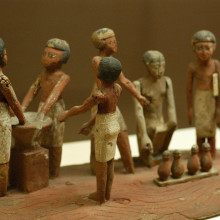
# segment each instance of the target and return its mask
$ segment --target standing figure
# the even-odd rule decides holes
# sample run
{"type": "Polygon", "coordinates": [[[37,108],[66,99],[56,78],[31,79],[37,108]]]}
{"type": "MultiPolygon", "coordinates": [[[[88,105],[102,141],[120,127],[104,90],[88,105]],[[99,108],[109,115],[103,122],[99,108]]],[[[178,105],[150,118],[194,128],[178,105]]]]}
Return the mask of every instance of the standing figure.
{"type": "MultiPolygon", "coordinates": [[[[98,88],[99,90],[101,87],[101,82],[98,77],[98,69],[100,61],[103,57],[110,57],[117,52],[117,43],[114,31],[108,28],[102,28],[95,31],[92,35],[92,41],[94,45],[99,51],[99,55],[92,58],[92,66],[94,73],[96,84],[94,87],[93,91],[98,88]]],[[[127,130],[127,126],[126,125],[123,117],[118,107],[117,106],[117,111],[119,115],[120,132],[118,136],[117,143],[121,156],[123,163],[125,168],[128,173],[134,173],[134,168],[131,153],[127,130]]],[[[118,82],[135,97],[142,105],[146,105],[146,98],[142,97],[137,91],[131,81],[124,76],[123,72],[121,72],[118,78],[118,82]]],[[[95,172],[94,165],[95,152],[94,151],[94,133],[92,130],[91,135],[91,168],[93,172],[95,172]]],[[[93,109],[93,113],[97,110],[93,109]]]]}
{"type": "Polygon", "coordinates": [[[147,69],[147,73],[146,76],[133,82],[136,88],[142,96],[147,97],[145,98],[151,102],[147,107],[141,106],[134,98],[135,114],[137,126],[137,136],[140,156],[143,161],[147,166],[151,166],[158,162],[156,160],[160,160],[164,151],[167,150],[173,133],[177,125],[177,121],[176,114],[174,98],[171,78],[164,76],[165,68],[165,60],[163,55],[160,51],[149,50],[144,53],[143,57],[143,61],[147,69]],[[166,101],[167,113],[167,122],[164,121],[163,107],[164,101],[166,101]],[[152,154],[153,159],[149,160],[149,150],[152,154]]]}
{"type": "Polygon", "coordinates": [[[219,105],[218,84],[220,70],[220,64],[218,60],[211,59],[216,47],[216,39],[213,33],[206,30],[202,30],[195,33],[192,38],[192,44],[193,50],[197,56],[197,60],[189,64],[187,76],[187,93],[188,115],[188,121],[191,126],[193,116],[194,120],[196,129],[197,144],[199,147],[199,151],[200,157],[202,152],[202,143],[205,142],[206,137],[211,147],[211,151],[212,157],[215,157],[215,144],[216,122],[220,122],[219,118],[220,116],[219,111],[220,109],[215,107],[219,105]],[[193,95],[193,84],[194,80],[196,81],[195,86],[195,91],[193,95]],[[217,121],[215,120],[217,115],[217,121]],[[216,100],[218,101],[216,104],[216,100]]]}
{"type": "MultiPolygon", "coordinates": [[[[58,119],[60,121],[64,121],[69,117],[75,115],[80,114],[89,110],[94,106],[98,104],[98,109],[97,114],[94,115],[93,120],[90,120],[86,125],[90,127],[94,125],[95,150],[96,170],[97,192],[90,195],[89,198],[90,198],[104,204],[105,200],[110,200],[110,195],[114,174],[114,156],[115,154],[117,137],[120,131],[119,114],[116,108],[121,91],[121,87],[115,83],[121,72],[121,66],[120,62],[116,59],[112,57],[103,57],[99,63],[98,71],[99,71],[97,76],[101,82],[101,86],[99,90],[97,90],[88,98],[84,101],[82,105],[73,107],[69,110],[61,113],[58,119]]],[[[86,127],[83,129],[87,129],[86,127]]]]}
{"type": "Polygon", "coordinates": [[[8,179],[8,174],[10,154],[11,142],[11,119],[9,111],[9,105],[17,117],[19,121],[19,124],[23,125],[26,121],[22,109],[13,89],[13,88],[8,78],[3,73],[3,68],[7,63],[7,56],[4,42],[0,37],[0,197],[6,195],[7,191],[8,179]]]}
{"type": "Polygon", "coordinates": [[[70,77],[62,71],[62,65],[67,62],[70,54],[70,49],[68,43],[64,40],[55,38],[47,41],[41,60],[42,65],[45,69],[37,78],[35,82],[32,84],[23,101],[22,106],[24,110],[28,107],[31,102],[38,93],[41,87],[42,91],[41,101],[39,105],[38,114],[39,119],[44,117],[46,115],[52,118],[53,122],[52,127],[46,131],[43,137],[41,142],[41,146],[47,148],[49,151],[49,167],[50,177],[57,177],[59,174],[61,158],[64,130],[64,123],[57,122],[57,116],[63,111],[65,107],[64,102],[62,98],[62,94],[64,89],[70,80],[70,77]]]}

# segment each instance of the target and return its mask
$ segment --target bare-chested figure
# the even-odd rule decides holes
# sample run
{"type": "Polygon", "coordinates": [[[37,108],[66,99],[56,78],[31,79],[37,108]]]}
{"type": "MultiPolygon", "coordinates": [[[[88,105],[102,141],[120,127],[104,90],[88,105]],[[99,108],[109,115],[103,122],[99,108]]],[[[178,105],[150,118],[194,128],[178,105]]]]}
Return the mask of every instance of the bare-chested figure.
{"type": "Polygon", "coordinates": [[[9,111],[9,105],[17,117],[19,121],[19,124],[23,125],[26,121],[22,109],[13,89],[13,88],[7,76],[4,75],[2,71],[3,71],[3,67],[7,64],[7,56],[4,42],[0,37],[0,196],[2,196],[6,195],[7,191],[8,179],[8,173],[10,156],[11,140],[11,119],[9,111]]]}
{"type": "Polygon", "coordinates": [[[144,163],[148,166],[153,166],[158,161],[162,158],[162,153],[167,149],[173,133],[177,125],[177,121],[176,114],[174,98],[171,78],[164,76],[165,68],[165,60],[163,54],[158,51],[149,50],[145,52],[143,56],[143,61],[147,69],[147,73],[144,77],[134,81],[134,85],[141,95],[145,97],[151,103],[146,107],[142,107],[134,98],[135,110],[135,114],[137,126],[137,136],[140,156],[144,163]],[[164,121],[164,117],[163,108],[165,105],[167,108],[167,122],[164,121]]]}
{"type": "MultiPolygon", "coordinates": [[[[101,87],[101,82],[98,77],[98,69],[100,61],[103,57],[110,57],[117,52],[117,42],[114,31],[108,28],[102,28],[95,31],[92,35],[92,41],[94,45],[99,51],[99,55],[92,58],[92,66],[96,83],[93,91],[98,88],[99,90],[101,87]]],[[[118,136],[117,143],[121,156],[123,163],[125,168],[128,173],[134,173],[134,168],[131,153],[127,130],[127,126],[126,125],[123,117],[118,107],[117,106],[117,110],[119,114],[120,132],[118,136]]],[[[124,76],[122,71],[118,78],[118,82],[138,100],[142,105],[146,105],[146,99],[138,93],[131,81],[124,76]]],[[[94,145],[94,136],[92,130],[91,135],[91,168],[94,173],[95,171],[94,160],[95,156],[94,145]]]]}
{"type": "Polygon", "coordinates": [[[212,57],[216,47],[216,39],[213,33],[206,30],[202,30],[195,33],[192,38],[192,46],[195,53],[197,57],[196,61],[189,64],[187,76],[187,93],[188,115],[188,121],[190,125],[192,123],[192,119],[194,116],[195,125],[196,129],[197,143],[199,147],[199,151],[201,156],[202,148],[202,143],[207,139],[210,145],[212,157],[215,157],[215,144],[216,122],[220,123],[219,116],[220,118],[219,107],[217,109],[216,106],[219,106],[219,96],[216,90],[218,90],[218,86],[220,77],[220,64],[218,60],[212,59],[212,57]],[[193,83],[195,80],[195,91],[193,96],[193,83]]]}
{"type": "Polygon", "coordinates": [[[103,57],[99,63],[98,69],[99,73],[97,76],[101,82],[100,89],[95,91],[91,96],[84,101],[82,105],[72,107],[71,109],[60,114],[59,119],[61,121],[65,120],[69,117],[75,115],[85,112],[91,109],[93,106],[98,105],[98,109],[97,113],[93,118],[87,125],[91,127],[94,123],[95,149],[96,172],[97,186],[97,192],[90,194],[89,198],[101,202],[99,203],[104,203],[105,201],[110,199],[110,195],[114,174],[114,156],[115,154],[117,137],[120,131],[119,118],[118,110],[116,112],[116,108],[121,91],[121,88],[118,84],[114,83],[117,79],[121,72],[121,66],[120,62],[116,59],[112,57],[103,57]]]}
{"type": "Polygon", "coordinates": [[[46,44],[41,60],[41,62],[45,69],[37,78],[35,82],[31,86],[24,99],[22,103],[22,106],[24,110],[28,107],[31,102],[38,93],[41,88],[42,92],[41,100],[38,111],[38,117],[42,119],[46,115],[52,118],[53,122],[52,127],[47,131],[43,137],[41,142],[41,146],[47,148],[49,151],[49,163],[50,177],[57,177],[59,174],[61,158],[64,130],[64,123],[57,122],[57,117],[59,113],[64,111],[65,106],[62,97],[63,90],[64,90],[70,80],[70,77],[62,71],[62,65],[67,62],[70,54],[70,49],[68,43],[64,40],[55,38],[49,40],[46,44]]]}

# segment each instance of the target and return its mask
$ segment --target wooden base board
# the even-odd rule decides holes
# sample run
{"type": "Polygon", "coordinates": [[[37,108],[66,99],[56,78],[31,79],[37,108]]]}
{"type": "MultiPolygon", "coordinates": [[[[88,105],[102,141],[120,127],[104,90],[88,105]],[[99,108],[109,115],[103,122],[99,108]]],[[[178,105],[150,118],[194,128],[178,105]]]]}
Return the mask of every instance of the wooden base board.
{"type": "MultiPolygon", "coordinates": [[[[89,164],[70,166],[61,168],[60,177],[49,181],[49,186],[40,190],[27,194],[21,192],[16,189],[9,189],[7,196],[0,198],[0,220],[6,220],[10,219],[17,220],[31,219],[46,220],[118,220],[152,220],[156,219],[165,220],[174,220],[205,219],[215,216],[220,215],[220,175],[214,176],[207,178],[192,180],[181,184],[159,187],[153,183],[153,179],[157,178],[157,166],[150,168],[142,166],[135,161],[135,174],[126,174],[121,161],[115,161],[115,176],[112,189],[111,199],[101,206],[88,198],[89,194],[95,191],[96,187],[96,177],[90,174],[89,164]]],[[[217,156],[213,163],[213,167],[220,170],[220,154],[219,150],[217,156]]]]}

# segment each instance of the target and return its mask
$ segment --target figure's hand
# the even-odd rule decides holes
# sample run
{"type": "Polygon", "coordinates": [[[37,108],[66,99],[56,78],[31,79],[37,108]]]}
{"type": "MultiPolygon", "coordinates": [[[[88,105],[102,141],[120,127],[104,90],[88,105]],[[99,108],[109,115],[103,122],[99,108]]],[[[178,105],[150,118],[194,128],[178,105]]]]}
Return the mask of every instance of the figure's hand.
{"type": "Polygon", "coordinates": [[[19,122],[20,125],[24,125],[26,123],[26,119],[24,118],[25,119],[20,119],[19,122]]]}
{"type": "Polygon", "coordinates": [[[173,121],[169,121],[168,120],[167,125],[168,130],[172,128],[174,128],[174,130],[177,126],[177,123],[173,121]]]}
{"type": "Polygon", "coordinates": [[[142,143],[141,147],[142,145],[141,151],[141,155],[145,157],[146,157],[150,154],[152,154],[153,150],[153,146],[151,140],[150,139],[148,140],[143,143],[142,143]]]}
{"type": "Polygon", "coordinates": [[[80,134],[87,135],[91,132],[92,126],[87,122],[83,124],[80,129],[78,133],[80,134]]]}
{"type": "Polygon", "coordinates": [[[36,120],[39,121],[43,121],[45,116],[45,114],[44,113],[40,111],[40,112],[37,113],[36,120]]]}
{"type": "Polygon", "coordinates": [[[146,106],[150,104],[149,100],[148,100],[143,96],[139,95],[141,96],[138,98],[139,103],[143,106],[146,106]]]}
{"type": "Polygon", "coordinates": [[[188,111],[188,122],[190,126],[192,123],[192,111],[193,113],[192,108],[189,108],[188,111]]]}
{"type": "Polygon", "coordinates": [[[63,111],[63,112],[59,114],[58,119],[59,122],[62,122],[66,120],[67,118],[67,112],[69,111],[63,111]]]}

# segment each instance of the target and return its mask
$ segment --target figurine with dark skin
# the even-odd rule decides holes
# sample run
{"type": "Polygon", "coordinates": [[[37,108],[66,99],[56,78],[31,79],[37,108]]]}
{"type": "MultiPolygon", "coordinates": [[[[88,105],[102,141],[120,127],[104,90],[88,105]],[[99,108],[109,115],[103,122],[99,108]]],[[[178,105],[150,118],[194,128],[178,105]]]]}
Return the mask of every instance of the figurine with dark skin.
{"type": "Polygon", "coordinates": [[[7,191],[8,179],[8,174],[10,154],[11,142],[11,119],[9,111],[9,106],[17,117],[21,125],[25,124],[26,120],[23,113],[22,109],[13,89],[13,88],[7,76],[4,75],[2,71],[3,71],[3,67],[7,64],[7,56],[4,42],[0,37],[0,114],[0,169],[0,196],[2,196],[6,195],[7,191]]]}
{"type": "Polygon", "coordinates": [[[39,105],[38,114],[38,119],[43,119],[45,115],[51,117],[53,121],[51,128],[47,130],[44,135],[41,142],[41,146],[47,148],[49,151],[49,169],[51,178],[56,177],[59,175],[60,166],[62,150],[63,139],[64,131],[64,124],[57,121],[59,113],[63,112],[65,107],[64,102],[62,96],[63,91],[69,82],[70,81],[70,77],[62,71],[62,65],[66,63],[69,57],[70,53],[70,49],[68,43],[64,40],[55,38],[49,40],[46,44],[41,60],[42,65],[45,69],[37,78],[35,82],[32,84],[23,101],[22,104],[23,109],[25,110],[38,93],[41,88],[42,91],[41,101],[39,105]]]}
{"type": "MultiPolygon", "coordinates": [[[[114,31],[108,28],[102,28],[95,31],[92,35],[92,41],[94,45],[99,51],[99,55],[92,58],[92,66],[96,83],[94,87],[93,91],[98,88],[99,90],[101,87],[101,82],[98,77],[98,69],[100,61],[103,57],[110,57],[117,52],[117,42],[114,31]]],[[[127,130],[127,126],[126,125],[123,117],[118,107],[117,106],[117,111],[120,115],[119,120],[121,130],[118,136],[117,143],[125,169],[129,173],[134,173],[134,168],[131,153],[127,130]]],[[[118,78],[119,84],[132,94],[142,105],[146,105],[146,98],[140,95],[135,88],[131,81],[124,76],[123,72],[121,72],[118,78]]],[[[94,136],[92,130],[91,135],[91,168],[93,172],[95,172],[94,161],[95,161],[94,146],[94,136]]],[[[93,114],[96,110],[96,107],[92,112],[93,114]]],[[[83,126],[82,129],[83,131],[83,126]]]]}
{"type": "Polygon", "coordinates": [[[84,101],[82,105],[73,107],[69,110],[64,112],[59,115],[59,121],[64,121],[69,117],[75,115],[80,114],[89,110],[94,106],[98,104],[98,109],[97,114],[94,115],[93,119],[88,122],[87,125],[89,127],[94,124],[95,149],[96,171],[97,188],[97,192],[90,194],[89,198],[99,202],[101,204],[110,199],[111,188],[113,180],[114,174],[114,156],[115,154],[117,137],[120,131],[119,118],[119,114],[116,108],[121,91],[121,87],[117,84],[115,82],[120,75],[121,71],[121,66],[120,62],[116,59],[112,57],[105,57],[100,60],[98,69],[99,73],[97,77],[98,77],[101,82],[101,86],[99,90],[97,90],[88,98],[84,101]]]}
{"type": "Polygon", "coordinates": [[[216,152],[215,143],[216,123],[219,124],[220,122],[220,115],[218,87],[219,83],[220,75],[220,64],[218,60],[212,59],[212,57],[216,47],[216,39],[213,33],[207,30],[203,30],[195,33],[192,38],[192,44],[193,50],[197,56],[197,60],[189,64],[187,76],[187,93],[188,115],[188,121],[190,125],[194,116],[194,120],[196,129],[197,144],[199,147],[199,153],[201,157],[202,151],[202,145],[206,138],[207,138],[211,148],[211,154],[214,158],[216,152]],[[195,91],[193,96],[193,83],[195,80],[195,91]],[[215,79],[214,74],[217,78],[215,79]]]}
{"type": "Polygon", "coordinates": [[[133,82],[136,88],[142,96],[146,97],[146,99],[150,101],[150,104],[146,107],[141,106],[134,98],[135,114],[137,126],[137,136],[140,156],[144,163],[148,166],[153,166],[155,163],[153,156],[161,158],[164,151],[168,149],[169,143],[173,133],[177,125],[177,121],[176,114],[174,97],[173,93],[172,82],[170,78],[164,75],[165,69],[165,60],[163,54],[158,51],[151,50],[145,52],[143,56],[143,61],[147,69],[147,73],[146,76],[133,82]],[[167,113],[167,122],[164,121],[163,106],[164,101],[166,101],[167,113]]]}

